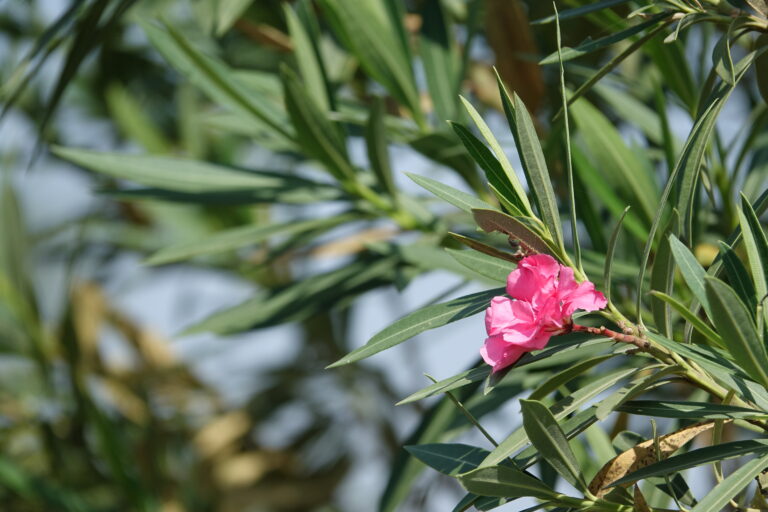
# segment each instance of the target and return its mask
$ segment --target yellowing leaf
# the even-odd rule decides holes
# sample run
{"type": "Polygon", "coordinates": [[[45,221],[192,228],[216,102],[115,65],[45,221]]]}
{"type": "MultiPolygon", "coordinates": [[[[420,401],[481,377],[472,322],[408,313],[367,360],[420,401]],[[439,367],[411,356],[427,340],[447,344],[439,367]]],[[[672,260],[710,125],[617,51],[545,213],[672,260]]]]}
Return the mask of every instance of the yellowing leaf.
{"type": "MultiPolygon", "coordinates": [[[[654,440],[650,439],[641,443],[619,455],[605,464],[590,483],[589,490],[598,497],[604,496],[611,489],[607,488],[611,483],[641,468],[657,462],[654,440]]],[[[658,440],[662,459],[666,458],[698,435],[712,428],[715,423],[710,421],[692,425],[672,433],[662,436],[658,440]]]]}

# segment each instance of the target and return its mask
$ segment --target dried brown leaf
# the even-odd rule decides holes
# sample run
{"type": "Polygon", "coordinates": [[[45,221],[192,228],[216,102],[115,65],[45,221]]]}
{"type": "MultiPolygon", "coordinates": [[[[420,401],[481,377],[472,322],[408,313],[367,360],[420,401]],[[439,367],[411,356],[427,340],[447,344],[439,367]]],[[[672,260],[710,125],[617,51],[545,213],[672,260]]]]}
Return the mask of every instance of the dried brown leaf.
{"type": "MultiPolygon", "coordinates": [[[[629,474],[653,463],[657,462],[657,458],[653,438],[641,443],[619,455],[605,464],[590,483],[589,490],[598,497],[602,497],[611,490],[607,486],[629,474]]],[[[662,460],[666,458],[698,435],[714,427],[714,422],[710,421],[695,424],[658,438],[662,460]]]]}

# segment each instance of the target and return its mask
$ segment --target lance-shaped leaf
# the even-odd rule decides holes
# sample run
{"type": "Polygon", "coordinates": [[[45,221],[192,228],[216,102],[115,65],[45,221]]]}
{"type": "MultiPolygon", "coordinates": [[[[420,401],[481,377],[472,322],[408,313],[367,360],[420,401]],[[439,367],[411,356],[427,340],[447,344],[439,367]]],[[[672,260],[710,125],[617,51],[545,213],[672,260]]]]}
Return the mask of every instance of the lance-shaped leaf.
{"type": "Polygon", "coordinates": [[[548,408],[536,400],[520,400],[523,418],[523,424],[529,439],[542,456],[555,470],[561,476],[579,490],[585,491],[587,486],[581,473],[579,465],[561,428],[548,408]]]}
{"type": "MultiPolygon", "coordinates": [[[[623,485],[651,477],[667,475],[702,465],[717,462],[750,454],[756,454],[761,455],[768,454],[768,440],[760,439],[728,442],[695,450],[652,464],[630,473],[609,485],[623,485]]],[[[711,427],[714,423],[707,423],[711,427]]]]}
{"type": "Polygon", "coordinates": [[[431,443],[421,445],[405,446],[405,449],[412,455],[427,465],[441,473],[453,476],[471,471],[477,467],[487,455],[488,451],[480,448],[463,444],[443,443],[431,443]]]}
{"type": "Polygon", "coordinates": [[[385,108],[383,100],[377,98],[374,102],[365,130],[365,138],[367,151],[369,162],[379,184],[386,193],[393,198],[397,197],[397,189],[395,185],[389,157],[387,136],[384,123],[385,108]]]}
{"type": "MultiPolygon", "coordinates": [[[[636,368],[622,368],[610,372],[603,376],[585,385],[553,406],[551,410],[557,421],[562,419],[599,394],[609,389],[618,382],[638,371],[636,368]]],[[[521,427],[511,434],[495,448],[482,464],[483,467],[492,466],[499,463],[525,446],[528,440],[525,430],[521,427]]]]}
{"type": "Polygon", "coordinates": [[[657,417],[700,420],[711,419],[763,419],[768,417],[768,412],[761,411],[728,405],[704,402],[657,400],[633,400],[625,403],[616,408],[617,411],[626,412],[630,414],[657,417]]]}
{"type": "Polygon", "coordinates": [[[756,291],[751,277],[746,268],[731,246],[724,242],[720,242],[719,246],[722,265],[731,286],[737,293],[747,307],[748,311],[752,314],[756,311],[757,301],[756,291]]]}
{"type": "Polygon", "coordinates": [[[462,142],[469,153],[483,170],[491,187],[497,193],[498,198],[514,216],[527,216],[528,207],[522,201],[507,177],[500,163],[489,149],[466,128],[458,123],[450,123],[454,131],[462,142]]]}
{"type": "MultiPolygon", "coordinates": [[[[461,101],[483,137],[489,145],[496,157],[498,164],[501,168],[499,173],[494,167],[494,174],[498,174],[497,181],[504,183],[503,188],[509,190],[509,199],[518,209],[521,215],[529,216],[533,215],[526,193],[503,149],[483,119],[471,103],[462,97],[461,101]]],[[[469,152],[488,174],[491,161],[481,152],[469,152]]],[[[462,140],[469,151],[467,141],[462,140]]],[[[488,150],[481,143],[482,149],[488,150]]],[[[463,134],[456,132],[459,136],[463,134]]]]}
{"type": "Polygon", "coordinates": [[[284,11],[296,62],[308,93],[316,104],[324,111],[329,111],[331,107],[326,80],[316,47],[312,37],[293,8],[284,3],[284,11]]]}
{"type": "Polygon", "coordinates": [[[691,512],[719,512],[727,505],[730,500],[736,497],[739,492],[745,488],[762,472],[768,467],[768,453],[740,465],[737,469],[726,478],[720,482],[693,508],[691,512]]]}
{"type": "Polygon", "coordinates": [[[348,354],[329,366],[329,368],[337,367],[355,362],[397,345],[421,333],[476,314],[487,308],[492,297],[504,294],[504,289],[500,288],[464,296],[444,303],[427,306],[409,314],[383,330],[370,339],[367,344],[348,354]]]}
{"type": "Polygon", "coordinates": [[[405,173],[408,177],[420,186],[449,203],[469,213],[474,209],[483,209],[493,210],[493,207],[489,204],[473,195],[467,193],[456,189],[433,179],[409,173],[405,173]]]}
{"type": "Polygon", "coordinates": [[[461,80],[457,76],[459,65],[459,57],[454,40],[442,2],[438,0],[427,0],[422,7],[422,22],[419,40],[419,48],[429,91],[437,118],[438,125],[447,120],[454,119],[457,111],[458,87],[461,80]]]}
{"type": "Polygon", "coordinates": [[[562,247],[562,230],[557,203],[544,156],[532,119],[526,107],[520,98],[515,94],[511,98],[497,72],[496,76],[505,114],[513,134],[527,180],[542,219],[549,231],[554,242],[557,247],[562,247]]]}
{"type": "Polygon", "coordinates": [[[293,71],[284,66],[282,70],[286,107],[298,135],[298,141],[307,155],[323,164],[327,171],[340,182],[345,184],[355,182],[355,170],[347,158],[345,141],[337,125],[330,121],[314,102],[293,71]]]}
{"type": "Polygon", "coordinates": [[[596,2],[592,2],[586,5],[564,10],[556,15],[552,15],[532,21],[532,25],[552,23],[559,18],[560,21],[583,16],[590,13],[625,3],[630,0],[601,0],[596,2]]]}
{"type": "Polygon", "coordinates": [[[458,263],[471,270],[494,281],[505,283],[508,276],[517,266],[508,261],[486,255],[481,252],[470,250],[459,250],[447,249],[447,251],[458,263]]]}
{"type": "Polygon", "coordinates": [[[264,189],[288,189],[294,187],[315,187],[320,191],[329,187],[319,183],[273,171],[251,171],[217,165],[190,159],[159,156],[131,155],[119,153],[103,152],[73,148],[56,147],[52,150],[56,156],[96,172],[117,178],[128,180],[138,184],[176,192],[192,193],[239,192],[257,191],[264,189]]]}
{"type": "Polygon", "coordinates": [[[254,245],[277,235],[291,235],[316,230],[325,230],[349,221],[360,219],[359,214],[348,214],[328,218],[316,219],[275,224],[239,227],[218,232],[201,240],[196,240],[164,248],[149,257],[144,263],[151,265],[165,264],[188,259],[196,256],[216,254],[254,245]]]}
{"type": "Polygon", "coordinates": [[[547,500],[556,497],[556,493],[541,481],[515,468],[504,466],[493,466],[480,468],[460,476],[459,481],[469,492],[483,496],[504,497],[508,498],[533,497],[547,500]]]}
{"type": "Polygon", "coordinates": [[[261,96],[250,94],[245,86],[225,63],[193,46],[186,37],[169,24],[165,24],[161,27],[148,22],[142,22],[142,27],[153,45],[164,56],[168,62],[200,88],[213,100],[226,107],[247,117],[251,117],[268,126],[287,140],[293,140],[294,136],[286,119],[285,113],[281,111],[280,106],[261,96]]]}
{"type": "Polygon", "coordinates": [[[557,254],[557,252],[552,250],[549,244],[545,241],[529,227],[519,220],[496,210],[489,210],[473,209],[472,212],[478,226],[488,233],[496,231],[503,233],[515,240],[519,240],[538,253],[553,254],[557,254]]]}
{"type": "Polygon", "coordinates": [[[700,318],[695,314],[685,305],[673,297],[657,291],[651,290],[651,295],[669,305],[679,314],[689,322],[691,326],[719,347],[724,347],[721,336],[713,330],[700,318]]]}
{"type": "Polygon", "coordinates": [[[327,20],[344,45],[356,56],[364,70],[374,79],[385,87],[398,101],[409,109],[420,126],[424,123],[410,57],[400,38],[400,29],[396,24],[403,23],[401,19],[393,19],[383,2],[372,0],[323,0],[321,4],[327,20]]]}
{"type": "MultiPolygon", "coordinates": [[[[657,458],[656,448],[654,438],[638,444],[624,452],[605,464],[593,479],[589,486],[589,491],[599,497],[603,496],[611,490],[607,487],[618,485],[626,485],[641,478],[632,478],[632,476],[640,473],[643,468],[656,466],[657,458]]],[[[707,423],[691,425],[675,432],[659,437],[658,442],[659,452],[662,457],[667,457],[700,434],[710,429],[715,425],[712,421],[707,423]]],[[[658,473],[652,472],[647,476],[651,476],[658,473]]]]}
{"type": "MultiPolygon", "coordinates": [[[[610,35],[596,40],[590,40],[574,48],[564,47],[562,50],[562,60],[565,61],[573,59],[607,47],[622,41],[658,23],[662,20],[670,15],[670,13],[660,13],[646,21],[610,35]]],[[[559,59],[556,51],[540,61],[542,65],[557,63],[559,59]]]]}
{"type": "Polygon", "coordinates": [[[754,286],[757,293],[757,297],[761,300],[768,294],[768,241],[758,218],[747,198],[742,193],[742,204],[739,213],[740,224],[749,262],[749,266],[754,282],[754,286]]]}
{"type": "Polygon", "coordinates": [[[725,345],[731,356],[747,375],[764,386],[768,387],[768,356],[764,345],[759,337],[751,316],[733,289],[718,279],[710,277],[705,277],[706,291],[712,312],[711,319],[721,336],[725,345]]]}
{"type": "Polygon", "coordinates": [[[705,288],[705,280],[706,272],[696,258],[684,244],[677,239],[674,235],[670,235],[669,239],[670,249],[687,285],[693,294],[703,307],[709,316],[711,311],[705,288]]]}

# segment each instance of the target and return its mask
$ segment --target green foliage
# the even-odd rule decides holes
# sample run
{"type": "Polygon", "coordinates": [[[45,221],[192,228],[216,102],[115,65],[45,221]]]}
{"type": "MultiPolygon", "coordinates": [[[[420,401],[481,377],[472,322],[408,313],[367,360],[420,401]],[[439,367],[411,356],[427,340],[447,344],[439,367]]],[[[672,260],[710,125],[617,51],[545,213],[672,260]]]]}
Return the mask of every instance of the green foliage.
{"type": "MultiPolygon", "coordinates": [[[[90,220],[82,222],[77,249],[58,259],[74,262],[89,249],[106,245],[111,255],[138,251],[146,264],[212,267],[250,285],[250,297],[183,326],[186,333],[237,334],[287,324],[301,325],[301,355],[268,376],[275,382],[243,409],[229,409],[179,361],[166,367],[147,354],[140,329],[114,310],[68,290],[62,319],[45,318],[30,256],[45,237],[29,236],[13,189],[4,183],[0,229],[0,332],[4,351],[29,363],[36,393],[59,405],[53,419],[34,401],[8,401],[9,438],[22,429],[38,453],[29,463],[13,449],[0,462],[0,503],[10,510],[234,510],[245,501],[261,504],[271,484],[301,486],[289,504],[266,500],[266,510],[320,510],[348,470],[355,443],[332,443],[330,461],[313,466],[311,446],[349,427],[332,423],[304,391],[329,380],[346,408],[368,419],[394,462],[378,510],[417,508],[424,465],[460,483],[468,493],[455,510],[492,508],[523,497],[531,510],[719,510],[731,503],[761,505],[763,480],[750,484],[766,467],[768,420],[768,242],[761,217],[766,212],[766,15],[764,2],[689,1],[505,2],[303,0],[266,2],[197,0],[197,20],[177,14],[178,3],[73,1],[50,27],[44,28],[0,92],[6,105],[37,119],[41,139],[55,143],[67,138],[49,130],[68,87],[82,87],[93,111],[104,109],[124,138],[149,154],[54,146],[53,156],[96,174],[96,184],[114,210],[96,213],[110,235],[99,239],[90,220]],[[400,426],[378,407],[398,400],[384,375],[366,359],[435,329],[482,313],[505,289],[483,287],[502,284],[522,256],[546,252],[604,292],[609,304],[603,311],[577,315],[545,346],[498,373],[477,362],[400,400],[422,416],[400,451],[393,439],[400,426]],[[460,283],[365,340],[348,339],[356,300],[370,291],[405,288],[432,271],[448,272],[460,283]],[[266,456],[250,437],[265,416],[292,402],[308,407],[315,422],[283,456],[245,483],[226,482],[227,469],[266,456]],[[208,425],[236,416],[240,430],[217,454],[203,454],[201,421],[181,406],[157,407],[165,371],[176,373],[179,403],[205,396],[208,425]],[[104,367],[92,323],[122,331],[136,346],[140,361],[126,376],[104,367]],[[42,106],[23,92],[40,62],[62,47],[63,66],[42,106]],[[497,443],[479,422],[511,401],[522,412],[497,443]],[[732,94],[750,109],[751,126],[735,135],[722,130],[721,117],[732,94]],[[709,491],[695,498],[686,484],[687,469],[712,464],[715,480],[709,491]],[[480,38],[519,71],[519,78],[474,57],[472,43],[480,38]],[[405,168],[393,149],[419,152],[429,170],[406,174],[422,191],[401,179],[405,168]],[[74,81],[94,47],[102,52],[93,81],[74,81]],[[709,445],[686,448],[694,422],[715,432],[709,445]],[[111,58],[131,53],[140,66],[124,76],[107,66],[111,58]],[[141,28],[150,47],[123,49],[122,30],[141,28]],[[493,447],[472,446],[456,439],[475,427],[493,447]],[[672,133],[673,112],[692,126],[682,145],[672,133]],[[748,455],[755,457],[723,476],[721,461],[748,455]],[[493,22],[504,22],[516,37],[492,38],[493,22]],[[530,74],[532,62],[558,65],[557,73],[530,74]],[[665,418],[660,436],[646,418],[665,418]],[[505,119],[512,137],[490,129],[505,119]],[[76,468],[61,474],[61,462],[71,460],[76,468]],[[413,403],[439,396],[429,408],[413,403]],[[482,289],[458,292],[468,282],[482,289]]],[[[484,333],[467,342],[479,348],[484,333]]]]}

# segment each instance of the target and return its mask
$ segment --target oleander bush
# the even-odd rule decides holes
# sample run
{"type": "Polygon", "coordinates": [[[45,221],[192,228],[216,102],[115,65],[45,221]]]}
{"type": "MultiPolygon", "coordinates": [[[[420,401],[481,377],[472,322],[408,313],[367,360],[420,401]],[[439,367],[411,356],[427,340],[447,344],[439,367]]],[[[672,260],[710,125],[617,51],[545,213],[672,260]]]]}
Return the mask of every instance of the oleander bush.
{"type": "Polygon", "coordinates": [[[334,490],[347,476],[358,447],[332,435],[349,427],[328,417],[308,387],[328,386],[350,411],[361,410],[357,390],[373,408],[412,407],[421,420],[405,439],[395,418],[381,411],[365,421],[392,449],[390,476],[374,510],[422,510],[426,493],[450,492],[443,487],[421,485],[425,477],[458,483],[464,491],[454,510],[714,511],[768,509],[768,242],[762,220],[768,207],[768,6],[764,0],[561,0],[554,3],[516,0],[92,1],[73,2],[53,23],[37,29],[35,42],[4,78],[4,111],[26,112],[55,157],[92,173],[104,208],[77,222],[78,237],[52,243],[47,236],[26,234],[10,185],[3,198],[0,311],[6,356],[26,370],[24,395],[4,384],[0,502],[9,510],[334,510],[334,490]],[[47,248],[50,258],[75,260],[101,247],[100,262],[129,251],[150,267],[189,266],[211,269],[254,285],[252,297],[178,329],[227,336],[291,323],[301,327],[302,349],[295,359],[269,376],[270,386],[240,409],[222,405],[217,393],[107,302],[95,277],[75,270],[63,314],[52,322],[38,312],[41,289],[27,252],[47,248]],[[475,338],[466,340],[479,354],[457,375],[443,377],[405,397],[395,396],[384,370],[362,361],[422,334],[422,343],[441,343],[432,329],[484,314],[475,338]],[[418,276],[438,270],[450,272],[477,292],[462,296],[460,287],[403,316],[368,340],[349,339],[355,301],[371,291],[419,286],[418,276]],[[276,452],[254,444],[248,433],[287,402],[312,410],[313,424],[290,446],[276,452]],[[59,114],[74,100],[115,125],[122,147],[69,145],[59,114]],[[128,371],[106,367],[98,354],[100,325],[120,329],[141,357],[128,371]],[[52,54],[63,60],[52,86],[34,93],[38,71],[52,54]],[[485,418],[512,410],[502,439],[483,427],[485,418]],[[412,172],[396,157],[405,151],[419,155],[435,172],[412,172]],[[317,467],[307,446],[320,444],[331,454],[317,467]],[[316,265],[319,254],[334,256],[334,265],[316,265]]]}

